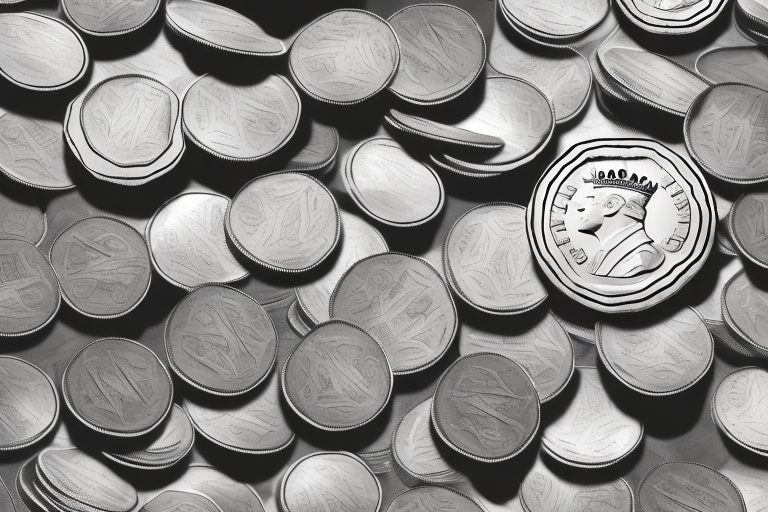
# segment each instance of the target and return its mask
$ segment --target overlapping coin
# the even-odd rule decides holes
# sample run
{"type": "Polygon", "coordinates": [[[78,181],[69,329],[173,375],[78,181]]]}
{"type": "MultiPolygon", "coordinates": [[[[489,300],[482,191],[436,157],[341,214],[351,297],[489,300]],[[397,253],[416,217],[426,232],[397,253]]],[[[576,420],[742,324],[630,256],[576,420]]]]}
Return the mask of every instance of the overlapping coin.
{"type": "Polygon", "coordinates": [[[748,349],[762,356],[768,356],[768,305],[768,290],[752,282],[749,275],[742,269],[727,282],[722,292],[722,311],[723,319],[731,331],[748,349]]]}
{"type": "Polygon", "coordinates": [[[736,250],[754,264],[764,268],[768,268],[768,234],[765,230],[766,223],[768,223],[768,193],[760,191],[755,191],[743,195],[733,204],[729,218],[729,231],[736,250]]]}
{"type": "Polygon", "coordinates": [[[728,82],[735,82],[749,85],[762,89],[768,89],[768,55],[757,45],[739,46],[716,47],[706,51],[699,55],[695,64],[696,71],[710,81],[717,84],[728,82]]]}
{"type": "Polygon", "coordinates": [[[475,132],[433,121],[422,117],[406,114],[392,109],[384,119],[390,126],[404,133],[448,145],[452,145],[483,149],[498,149],[504,145],[504,140],[498,137],[475,132]]]}
{"type": "Polygon", "coordinates": [[[734,19],[736,23],[746,34],[759,43],[764,45],[768,44],[768,7],[763,0],[737,0],[735,3],[734,14],[734,19]]]}
{"type": "Polygon", "coordinates": [[[161,3],[161,0],[119,0],[115,2],[82,2],[75,0],[62,0],[62,10],[69,20],[80,30],[85,33],[96,36],[109,36],[125,34],[137,30],[146,24],[157,12],[161,3]]]}
{"type": "Polygon", "coordinates": [[[435,486],[420,486],[405,491],[394,498],[387,509],[387,512],[404,512],[416,510],[420,512],[437,512],[449,510],[459,510],[465,512],[480,512],[484,510],[478,503],[468,496],[452,488],[435,486]]]}
{"type": "Polygon", "coordinates": [[[713,395],[711,409],[713,421],[727,436],[741,446],[760,455],[768,456],[768,425],[765,421],[768,417],[768,370],[756,367],[745,367],[732,372],[721,381],[713,395]]]}
{"type": "Polygon", "coordinates": [[[297,131],[279,155],[284,160],[280,167],[285,170],[306,172],[326,170],[332,165],[336,158],[339,147],[339,134],[335,128],[312,120],[302,128],[301,124],[297,131]]]}
{"type": "Polygon", "coordinates": [[[593,28],[606,16],[610,7],[610,2],[606,0],[589,0],[585,2],[581,2],[574,0],[536,0],[528,2],[520,2],[513,0],[502,0],[499,5],[501,11],[508,23],[526,37],[549,44],[559,45],[567,45],[593,28]]]}
{"type": "Polygon", "coordinates": [[[138,512],[171,512],[177,510],[188,510],[196,512],[223,512],[221,508],[210,498],[203,494],[198,492],[188,491],[169,490],[161,493],[146,503],[138,512]]]}
{"type": "Polygon", "coordinates": [[[728,478],[711,468],[694,462],[668,462],[655,467],[645,477],[638,488],[637,499],[639,512],[648,512],[667,509],[678,510],[692,509],[704,512],[747,512],[741,492],[728,478]]]}
{"type": "Polygon", "coordinates": [[[689,34],[700,30],[713,22],[725,9],[728,3],[726,0],[618,0],[617,3],[624,15],[633,23],[644,30],[651,33],[672,35],[689,34]]]}
{"type": "Polygon", "coordinates": [[[45,235],[47,228],[47,224],[45,213],[36,205],[19,201],[0,192],[0,239],[14,239],[23,240],[36,245],[40,243],[45,235]]]}

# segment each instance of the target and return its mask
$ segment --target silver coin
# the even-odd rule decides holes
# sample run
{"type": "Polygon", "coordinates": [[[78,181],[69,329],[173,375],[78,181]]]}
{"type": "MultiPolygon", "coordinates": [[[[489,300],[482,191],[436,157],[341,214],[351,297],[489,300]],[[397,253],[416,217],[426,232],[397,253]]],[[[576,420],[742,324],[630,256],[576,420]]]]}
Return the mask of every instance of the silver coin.
{"type": "Polygon", "coordinates": [[[396,12],[388,20],[397,35],[401,45],[401,56],[398,71],[389,88],[394,94],[408,102],[425,105],[442,103],[458,96],[472,85],[484,68],[486,57],[486,45],[482,30],[469,13],[455,6],[444,4],[418,4],[406,7],[396,12]]]}
{"type": "Polygon", "coordinates": [[[590,468],[604,467],[615,463],[626,457],[640,444],[644,430],[640,422],[622,411],[614,404],[604,388],[596,368],[580,367],[577,372],[577,390],[572,400],[563,413],[543,429],[542,438],[542,449],[549,455],[559,461],[571,466],[590,468]]]}
{"type": "Polygon", "coordinates": [[[382,137],[370,139],[359,144],[351,150],[347,157],[343,173],[344,185],[348,193],[363,212],[378,221],[395,227],[408,227],[423,224],[436,217],[443,208],[445,197],[442,181],[435,171],[427,165],[414,159],[394,140],[382,137]]]}
{"type": "Polygon", "coordinates": [[[714,21],[726,9],[727,0],[618,0],[618,5],[627,18],[638,27],[650,33],[674,35],[689,34],[700,30],[714,21]]]}
{"type": "Polygon", "coordinates": [[[138,512],[223,512],[221,508],[208,497],[198,492],[168,490],[161,493],[146,503],[138,512]]]}
{"type": "Polygon", "coordinates": [[[438,272],[426,261],[407,254],[390,252],[368,257],[359,261],[347,270],[337,284],[330,301],[330,317],[349,321],[367,331],[384,348],[395,375],[401,375],[420,371],[434,364],[446,353],[455,336],[458,326],[458,317],[455,305],[445,282],[438,272]]]}
{"type": "Polygon", "coordinates": [[[725,286],[722,293],[722,309],[723,319],[733,332],[753,349],[764,356],[768,356],[768,291],[752,282],[743,269],[739,273],[735,274],[725,286]]]}
{"type": "Polygon", "coordinates": [[[292,172],[267,174],[255,179],[241,188],[231,201],[225,216],[226,233],[237,249],[254,262],[271,270],[287,272],[301,272],[316,267],[336,248],[340,235],[340,220],[338,207],[333,196],[324,185],[314,178],[306,175],[292,172]]]}
{"type": "Polygon", "coordinates": [[[199,43],[224,51],[239,54],[262,57],[267,56],[280,56],[288,51],[282,41],[270,36],[251,20],[235,11],[208,1],[192,0],[171,0],[166,3],[166,23],[175,32],[183,37],[189,38],[199,43]]]}
{"type": "Polygon", "coordinates": [[[744,268],[739,259],[732,259],[724,266],[718,266],[716,279],[714,285],[706,289],[712,290],[708,294],[699,293],[692,296],[689,304],[704,320],[708,326],[713,322],[723,322],[722,303],[722,293],[725,286],[731,278],[744,268]]]}
{"type": "Polygon", "coordinates": [[[334,127],[322,124],[313,120],[306,124],[308,128],[296,134],[280,154],[284,157],[284,163],[280,166],[284,170],[305,172],[323,170],[329,168],[336,158],[339,147],[339,137],[338,132],[334,127]]]}
{"type": "Polygon", "coordinates": [[[58,19],[32,12],[0,13],[0,75],[19,87],[39,91],[52,91],[68,87],[82,78],[88,68],[89,58],[87,48],[81,37],[69,26],[58,19]]]}
{"type": "Polygon", "coordinates": [[[649,512],[657,510],[668,510],[672,512],[683,512],[689,510],[697,510],[703,512],[747,512],[742,495],[733,483],[723,475],[709,467],[693,462],[669,462],[660,465],[650,471],[639,485],[637,499],[639,512],[649,512]]]}
{"type": "Polygon", "coordinates": [[[171,490],[193,491],[201,493],[208,497],[225,512],[235,511],[240,512],[265,512],[264,504],[258,494],[248,485],[234,480],[212,467],[207,465],[193,463],[177,480],[170,484],[171,490]]]}
{"type": "Polygon", "coordinates": [[[88,34],[96,36],[108,36],[124,34],[134,31],[145,25],[158,11],[160,4],[160,0],[120,0],[116,2],[96,1],[84,2],[76,0],[61,0],[62,10],[69,20],[80,30],[88,34]]]}
{"type": "Polygon", "coordinates": [[[585,2],[580,2],[576,0],[557,0],[553,1],[537,0],[526,2],[520,2],[513,0],[501,0],[500,7],[506,18],[515,25],[519,26],[535,38],[552,39],[572,39],[582,35],[596,26],[606,16],[611,4],[605,0],[589,0],[585,2]]]}
{"type": "Polygon", "coordinates": [[[738,444],[760,455],[768,456],[768,390],[768,370],[756,367],[747,367],[736,370],[725,377],[719,384],[713,396],[711,408],[713,419],[718,426],[727,436],[738,444]]]}
{"type": "Polygon", "coordinates": [[[736,3],[737,22],[740,15],[748,20],[749,26],[761,29],[759,33],[763,34],[765,27],[768,27],[768,6],[764,0],[737,0],[736,3]]]}
{"type": "Polygon", "coordinates": [[[366,100],[384,89],[394,78],[400,62],[400,43],[392,27],[385,20],[368,11],[353,9],[340,9],[324,15],[313,22],[296,37],[290,51],[289,68],[294,81],[306,94],[320,101],[336,104],[353,104],[366,100]]]}
{"type": "Polygon", "coordinates": [[[729,233],[737,251],[753,263],[764,268],[768,268],[768,234],[764,228],[768,222],[768,193],[757,191],[744,194],[733,204],[729,218],[729,233]]]}
{"type": "Polygon", "coordinates": [[[297,301],[293,301],[289,307],[287,313],[287,320],[292,329],[301,337],[305,336],[311,331],[311,327],[299,310],[301,309],[297,301]]]}
{"type": "MultiPolygon", "coordinates": [[[[35,467],[38,459],[34,457],[23,464],[18,471],[15,482],[17,491],[22,503],[26,506],[28,511],[35,512],[52,512],[52,510],[46,506],[42,497],[38,495],[34,485],[35,473],[35,467]]],[[[15,509],[11,507],[9,510],[13,511],[15,509]]]]}
{"type": "Polygon", "coordinates": [[[468,496],[452,488],[435,486],[419,486],[403,492],[395,497],[387,508],[387,512],[441,512],[450,511],[475,512],[484,512],[483,508],[476,502],[468,496]]]}
{"type": "Polygon", "coordinates": [[[735,82],[747,84],[762,89],[768,89],[768,56],[759,46],[755,46],[719,47],[708,50],[699,55],[695,64],[696,71],[708,80],[714,83],[735,82]]]}
{"type": "Polygon", "coordinates": [[[38,206],[19,201],[0,192],[0,238],[23,240],[36,245],[40,243],[45,235],[47,228],[47,224],[45,214],[38,206]]]}
{"type": "Polygon", "coordinates": [[[754,467],[743,464],[736,460],[731,459],[721,471],[723,475],[730,479],[742,494],[748,512],[765,512],[768,507],[768,479],[766,479],[766,471],[760,467],[754,467]]]}
{"type": "Polygon", "coordinates": [[[384,118],[387,123],[394,128],[405,133],[453,145],[489,149],[498,149],[504,145],[504,141],[500,138],[470,131],[429,120],[425,118],[402,113],[393,109],[384,118]]]}

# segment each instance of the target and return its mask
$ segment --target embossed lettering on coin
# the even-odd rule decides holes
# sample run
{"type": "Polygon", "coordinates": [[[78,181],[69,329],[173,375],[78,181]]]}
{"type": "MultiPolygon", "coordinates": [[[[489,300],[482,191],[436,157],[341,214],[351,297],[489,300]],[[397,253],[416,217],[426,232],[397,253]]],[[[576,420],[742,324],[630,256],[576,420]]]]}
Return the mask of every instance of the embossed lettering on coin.
{"type": "Polygon", "coordinates": [[[768,268],[768,232],[766,228],[768,224],[768,193],[759,191],[746,193],[738,199],[732,207],[729,219],[729,232],[737,250],[751,261],[764,268],[768,268]]]}
{"type": "Polygon", "coordinates": [[[154,15],[157,11],[161,2],[156,0],[62,0],[62,7],[65,14],[74,25],[82,31],[92,35],[115,35],[127,33],[135,30],[146,24],[154,15]]]}
{"type": "Polygon", "coordinates": [[[764,355],[768,354],[768,290],[751,282],[749,276],[743,269],[731,278],[722,291],[722,308],[723,318],[731,329],[750,346],[764,355]]]}
{"type": "Polygon", "coordinates": [[[471,498],[451,488],[434,486],[420,486],[406,491],[396,496],[386,511],[389,512],[484,512],[482,508],[471,498]]]}
{"type": "Polygon", "coordinates": [[[201,493],[186,491],[169,490],[163,492],[149,501],[141,508],[139,512],[222,512],[221,508],[209,498],[201,493]]]}
{"type": "Polygon", "coordinates": [[[34,244],[40,243],[46,231],[46,222],[45,215],[38,206],[18,201],[0,192],[0,238],[24,240],[34,244]]]}
{"type": "Polygon", "coordinates": [[[740,368],[726,377],[719,384],[713,397],[712,405],[713,417],[715,421],[727,435],[741,445],[762,455],[768,455],[768,424],[766,420],[768,416],[768,371],[756,367],[740,368]]]}
{"type": "Polygon", "coordinates": [[[707,79],[714,83],[733,82],[741,83],[768,90],[768,55],[757,45],[751,46],[725,47],[714,48],[703,53],[696,60],[696,70],[707,79]]]}
{"type": "Polygon", "coordinates": [[[671,512],[681,512],[693,510],[704,512],[747,512],[741,493],[729,479],[709,467],[690,462],[669,462],[658,466],[648,473],[640,485],[637,498],[640,511],[667,510],[671,512]]]}

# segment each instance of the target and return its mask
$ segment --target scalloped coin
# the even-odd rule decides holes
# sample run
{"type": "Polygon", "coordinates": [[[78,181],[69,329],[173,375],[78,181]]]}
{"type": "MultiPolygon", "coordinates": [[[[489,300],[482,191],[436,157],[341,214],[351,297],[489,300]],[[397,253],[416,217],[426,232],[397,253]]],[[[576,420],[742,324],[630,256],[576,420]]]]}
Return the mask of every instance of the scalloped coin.
{"type": "Polygon", "coordinates": [[[705,512],[748,512],[741,493],[733,482],[720,473],[709,467],[693,462],[666,462],[652,469],[640,483],[637,494],[637,501],[639,512],[650,512],[658,510],[695,510],[705,512]]]}
{"type": "Polygon", "coordinates": [[[444,512],[450,510],[465,512],[484,512],[485,509],[470,497],[452,488],[436,486],[420,486],[408,490],[401,493],[394,498],[387,509],[387,512],[444,512]]]}
{"type": "Polygon", "coordinates": [[[62,0],[61,4],[65,15],[78,29],[88,34],[96,36],[108,36],[124,34],[134,31],[145,25],[157,12],[161,3],[161,0],[118,0],[114,2],[96,1],[62,0]]]}
{"type": "Polygon", "coordinates": [[[731,373],[720,382],[713,396],[711,408],[714,422],[726,435],[740,445],[754,452],[764,456],[768,456],[768,370],[756,367],[748,367],[739,369],[731,373]]]}
{"type": "Polygon", "coordinates": [[[725,9],[728,0],[617,0],[618,5],[623,13],[633,24],[650,33],[671,35],[690,34],[700,30],[714,21],[725,9]]]}

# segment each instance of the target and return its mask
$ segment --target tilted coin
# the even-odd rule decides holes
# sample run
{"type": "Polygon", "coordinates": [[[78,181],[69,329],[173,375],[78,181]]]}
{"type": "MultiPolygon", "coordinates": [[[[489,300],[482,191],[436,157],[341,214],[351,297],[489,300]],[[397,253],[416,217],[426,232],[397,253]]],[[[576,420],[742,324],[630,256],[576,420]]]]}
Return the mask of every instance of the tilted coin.
{"type": "Polygon", "coordinates": [[[768,290],[752,282],[745,271],[741,270],[726,283],[722,293],[722,309],[723,319],[731,330],[754,350],[764,356],[768,356],[768,290]]]}
{"type": "Polygon", "coordinates": [[[764,268],[768,268],[768,234],[765,227],[768,222],[768,193],[758,191],[745,193],[732,205],[729,221],[729,233],[737,251],[753,263],[764,268]]]}
{"type": "Polygon", "coordinates": [[[150,251],[151,260],[156,271],[169,282],[188,291],[203,284],[216,283],[228,283],[243,279],[250,274],[236,259],[229,249],[224,230],[224,217],[230,201],[227,197],[210,192],[188,192],[172,198],[159,208],[147,225],[145,235],[150,251]]]}
{"type": "Polygon", "coordinates": [[[562,391],[570,380],[574,371],[574,349],[567,333],[553,315],[548,313],[531,326],[527,324],[523,330],[505,329],[501,332],[491,331],[463,324],[460,332],[459,349],[461,355],[466,355],[483,352],[492,352],[508,357],[521,365],[530,375],[542,403],[552,399],[562,391]]]}
{"type": "Polygon", "coordinates": [[[35,246],[26,241],[6,239],[0,239],[0,303],[0,336],[19,336],[35,332],[49,323],[58,311],[61,299],[57,277],[49,262],[35,246]]]}
{"type": "Polygon", "coordinates": [[[242,85],[229,84],[210,75],[205,75],[193,83],[185,93],[182,103],[182,118],[184,132],[193,142],[207,152],[226,160],[247,162],[257,160],[272,154],[288,142],[297,128],[301,111],[301,103],[297,92],[286,78],[279,75],[271,75],[256,84],[242,85]]]}
{"type": "Polygon", "coordinates": [[[71,28],[60,20],[40,14],[29,12],[0,14],[0,75],[19,87],[40,91],[54,91],[71,85],[83,77],[88,67],[89,59],[88,51],[81,37],[71,28]]]}
{"type": "Polygon", "coordinates": [[[124,34],[134,31],[145,25],[158,12],[161,0],[119,0],[115,2],[97,1],[62,0],[62,9],[67,18],[80,30],[88,34],[96,36],[108,36],[124,34]]]}
{"type": "Polygon", "coordinates": [[[416,226],[427,222],[437,216],[443,208],[445,197],[442,181],[435,171],[427,165],[414,159],[394,140],[386,138],[373,138],[361,143],[351,150],[347,157],[343,173],[344,185],[349,194],[362,211],[374,219],[389,225],[400,227],[416,226]]]}
{"type": "Polygon", "coordinates": [[[208,497],[198,492],[169,490],[161,493],[146,503],[138,512],[223,512],[221,508],[208,497]]]}
{"type": "Polygon", "coordinates": [[[346,452],[314,452],[296,461],[286,470],[281,479],[279,491],[279,503],[283,512],[309,512],[317,509],[342,512],[379,512],[382,499],[382,490],[377,478],[360,458],[346,452]]]}
{"type": "Polygon", "coordinates": [[[23,240],[36,245],[41,242],[45,234],[47,227],[47,221],[44,213],[38,206],[19,201],[0,192],[0,238],[5,239],[14,239],[23,240]]]}
{"type": "Polygon", "coordinates": [[[432,402],[432,423],[441,439],[454,450],[468,457],[483,462],[495,462],[509,459],[520,453],[532,440],[540,426],[540,401],[531,378],[519,364],[504,356],[491,353],[477,353],[461,357],[448,368],[438,382],[432,402]]]}
{"type": "Polygon", "coordinates": [[[395,375],[413,373],[429,367],[443,356],[452,342],[458,327],[458,318],[456,308],[448,288],[439,273],[425,260],[403,253],[390,252],[368,257],[359,261],[347,270],[337,284],[330,301],[330,317],[346,320],[366,330],[384,348],[395,375]]]}
{"type": "Polygon", "coordinates": [[[11,512],[15,512],[15,508],[13,500],[4,482],[0,478],[0,510],[11,512]]]}
{"type": "Polygon", "coordinates": [[[498,137],[478,133],[429,120],[425,118],[402,113],[391,108],[388,115],[383,118],[394,128],[408,134],[433,140],[447,144],[477,148],[496,149],[504,146],[504,141],[498,137]]]}
{"type": "Polygon", "coordinates": [[[747,512],[765,512],[768,508],[768,482],[765,469],[759,466],[749,466],[740,462],[736,459],[731,459],[721,470],[722,474],[731,480],[741,493],[746,505],[747,512]]]}
{"type": "Polygon", "coordinates": [[[447,236],[443,249],[444,272],[451,287],[469,305],[481,311],[499,315],[522,313],[540,305],[547,297],[548,293],[537,275],[530,249],[525,242],[525,208],[511,203],[488,203],[471,208],[456,221],[447,236]]]}
{"type": "Polygon", "coordinates": [[[292,329],[301,337],[303,337],[310,332],[311,326],[301,313],[298,301],[293,301],[289,307],[287,313],[287,320],[292,329]]]}
{"type": "Polygon", "coordinates": [[[571,466],[590,468],[604,467],[615,463],[627,456],[639,445],[645,430],[639,421],[623,412],[612,401],[603,386],[597,369],[590,367],[579,367],[577,373],[577,390],[572,400],[563,414],[543,429],[542,438],[542,445],[544,452],[559,461],[571,466]]]}
{"type": "Polygon", "coordinates": [[[406,7],[396,12],[388,20],[397,35],[401,45],[401,56],[398,71],[389,88],[394,94],[408,102],[425,105],[445,102],[459,95],[472,85],[484,68],[486,57],[486,45],[482,30],[469,13],[455,6],[444,4],[418,4],[406,7]]]}
{"type": "Polygon", "coordinates": [[[368,11],[353,9],[340,9],[324,15],[305,28],[294,40],[289,57],[289,68],[294,81],[306,94],[320,101],[336,104],[354,104],[369,98],[384,89],[394,79],[400,60],[400,44],[392,26],[380,17],[368,11]]]}
{"type": "Polygon", "coordinates": [[[225,512],[233,511],[244,512],[264,512],[265,508],[260,497],[249,485],[233,480],[213,467],[199,464],[192,464],[181,477],[172,484],[173,490],[193,491],[201,493],[208,497],[225,512]]]}
{"type": "MultiPolygon", "coordinates": [[[[43,498],[39,496],[34,486],[35,472],[35,468],[37,461],[37,457],[34,457],[23,464],[18,471],[15,482],[17,491],[22,503],[26,506],[29,511],[36,512],[54,512],[45,506],[43,498]]],[[[9,510],[13,511],[15,509],[11,507],[9,510]]]]}
{"type": "Polygon", "coordinates": [[[282,41],[270,36],[249,18],[223,6],[208,1],[192,0],[172,0],[166,2],[166,23],[175,32],[183,37],[189,38],[199,43],[227,52],[252,56],[276,56],[284,54],[287,50],[282,41]]]}
{"type": "Polygon", "coordinates": [[[105,217],[89,217],[72,224],[58,236],[51,247],[49,258],[59,280],[65,301],[77,311],[87,316],[98,318],[114,318],[127,314],[140,304],[149,290],[151,279],[151,267],[148,249],[143,237],[133,227],[116,219],[105,217]]]}
{"type": "Polygon", "coordinates": [[[590,0],[583,2],[576,0],[536,0],[525,2],[513,0],[501,0],[500,9],[509,22],[535,39],[554,40],[565,40],[577,38],[597,25],[606,16],[611,4],[605,0],[590,0]]]}
{"type": "Polygon", "coordinates": [[[259,303],[239,290],[221,285],[203,285],[183,298],[170,314],[165,329],[165,347],[169,365],[181,379],[195,387],[216,395],[240,395],[253,389],[261,383],[272,370],[277,355],[278,335],[271,318],[259,303]]]}
{"type": "Polygon", "coordinates": [[[11,356],[0,356],[0,408],[3,412],[4,419],[0,424],[0,452],[27,447],[42,438],[56,426],[59,414],[59,398],[54,384],[44,372],[34,365],[24,360],[11,356]]]}
{"type": "Polygon", "coordinates": [[[527,232],[532,251],[540,268],[555,286],[572,299],[594,309],[605,312],[638,311],[658,304],[675,293],[699,271],[712,249],[717,218],[712,194],[700,171],[662,144],[648,139],[604,139],[577,143],[557,159],[541,177],[534,190],[527,212],[527,232]]]}
{"type": "Polygon", "coordinates": [[[380,414],[389,402],[393,385],[392,371],[386,355],[379,344],[368,334],[359,327],[340,320],[331,320],[316,327],[299,343],[286,359],[280,375],[283,392],[288,403],[299,416],[313,426],[326,430],[339,431],[357,428],[371,421],[380,414]]]}
{"type": "Polygon", "coordinates": [[[336,128],[312,120],[305,124],[305,130],[300,126],[297,133],[293,137],[280,154],[284,160],[280,167],[284,170],[306,172],[327,169],[334,161],[337,155],[339,147],[339,135],[336,128]]]}
{"type": "Polygon", "coordinates": [[[689,388],[702,379],[711,366],[714,358],[714,341],[701,317],[692,309],[684,308],[668,318],[646,325],[631,325],[600,321],[595,327],[598,352],[606,368],[625,385],[638,392],[650,395],[667,395],[677,393],[689,388]]]}
{"type": "Polygon", "coordinates": [[[718,219],[716,231],[716,241],[715,246],[718,252],[731,256],[737,255],[728,227],[730,214],[734,202],[713,191],[718,219]]]}
{"type": "Polygon", "coordinates": [[[99,432],[120,437],[131,437],[145,434],[160,425],[171,409],[174,384],[168,371],[152,350],[136,342],[120,338],[104,338],[88,344],[75,355],[64,371],[62,382],[62,390],[66,404],[75,417],[88,427],[99,432]]]}
{"type": "Polygon", "coordinates": [[[451,511],[474,512],[483,512],[483,508],[471,498],[460,492],[451,488],[435,486],[419,486],[403,492],[394,498],[387,509],[387,512],[442,512],[451,511]]]}
{"type": "Polygon", "coordinates": [[[745,367],[731,373],[720,382],[712,398],[712,415],[715,422],[726,435],[740,445],[761,455],[768,456],[768,370],[756,367],[745,367]]]}
{"type": "Polygon", "coordinates": [[[737,0],[735,3],[736,18],[737,22],[743,24],[752,31],[763,37],[768,33],[768,4],[763,0],[737,0]]]}
{"type": "Polygon", "coordinates": [[[713,83],[737,82],[768,90],[768,55],[757,45],[751,46],[719,47],[706,51],[697,58],[695,66],[697,72],[713,83]]]}
{"type": "Polygon", "coordinates": [[[627,18],[635,25],[650,33],[676,35],[693,33],[712,23],[726,8],[727,0],[617,0],[618,5],[627,18]]]}
{"type": "Polygon", "coordinates": [[[271,270],[287,272],[301,272],[316,267],[334,250],[340,237],[340,220],[338,207],[335,198],[323,184],[311,176],[292,172],[283,172],[261,176],[244,185],[232,199],[225,216],[226,233],[237,249],[254,262],[271,270]]]}
{"type": "Polygon", "coordinates": [[[639,512],[650,512],[658,510],[667,510],[671,512],[682,512],[690,510],[705,512],[746,512],[746,507],[740,491],[730,480],[720,473],[706,466],[692,462],[668,462],[655,467],[645,476],[638,489],[637,501],[639,512]]]}

